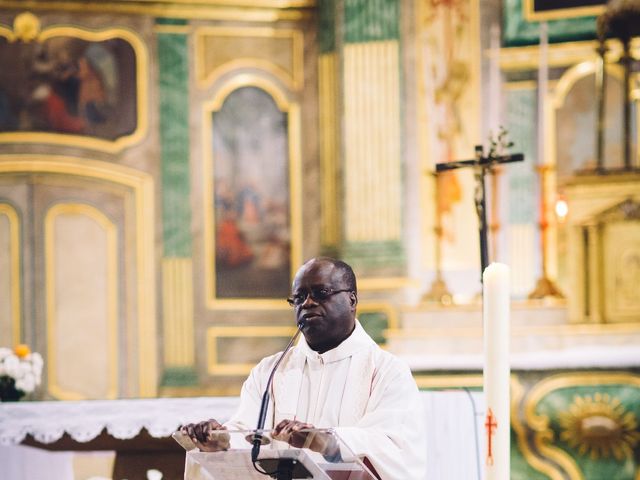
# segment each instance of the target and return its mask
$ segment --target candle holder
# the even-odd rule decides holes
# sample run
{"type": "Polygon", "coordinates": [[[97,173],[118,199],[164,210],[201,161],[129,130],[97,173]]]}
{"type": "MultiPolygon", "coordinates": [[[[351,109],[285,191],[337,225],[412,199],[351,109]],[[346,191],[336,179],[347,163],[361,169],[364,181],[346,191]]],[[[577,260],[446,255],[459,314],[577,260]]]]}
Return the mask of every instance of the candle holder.
{"type": "Polygon", "coordinates": [[[439,181],[437,175],[433,174],[435,187],[435,221],[434,232],[436,240],[435,245],[435,266],[436,276],[430,286],[428,291],[422,297],[422,302],[438,303],[442,305],[450,305],[453,303],[451,294],[442,275],[442,244],[443,238],[442,211],[440,197],[440,190],[439,181]]]}
{"type": "Polygon", "coordinates": [[[534,290],[529,293],[528,299],[542,299],[546,297],[552,297],[560,299],[565,299],[564,295],[551,279],[548,277],[546,268],[548,253],[547,246],[547,239],[549,223],[547,219],[547,207],[546,194],[547,176],[550,170],[549,165],[541,165],[536,168],[539,177],[540,188],[539,225],[542,275],[537,281],[534,290]]]}

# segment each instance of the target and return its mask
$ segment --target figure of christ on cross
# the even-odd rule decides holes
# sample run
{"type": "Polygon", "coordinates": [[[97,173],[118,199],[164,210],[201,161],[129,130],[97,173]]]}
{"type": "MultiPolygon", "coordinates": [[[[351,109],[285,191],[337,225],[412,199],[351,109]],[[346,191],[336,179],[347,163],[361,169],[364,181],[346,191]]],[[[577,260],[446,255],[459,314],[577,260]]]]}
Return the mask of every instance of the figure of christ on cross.
{"type": "Polygon", "coordinates": [[[487,437],[487,450],[486,465],[493,465],[493,461],[492,440],[495,430],[498,426],[494,416],[491,408],[489,408],[486,417],[485,425],[487,437]]]}
{"type": "Polygon", "coordinates": [[[478,216],[479,226],[480,251],[481,261],[481,282],[483,273],[489,264],[486,209],[486,196],[485,177],[487,173],[492,173],[492,169],[498,165],[504,163],[518,162],[524,160],[524,154],[495,155],[491,154],[484,156],[484,151],[482,146],[478,144],[475,148],[476,158],[471,160],[464,160],[440,163],[436,164],[436,173],[467,167],[473,167],[476,181],[476,185],[474,197],[476,212],[478,216]]]}

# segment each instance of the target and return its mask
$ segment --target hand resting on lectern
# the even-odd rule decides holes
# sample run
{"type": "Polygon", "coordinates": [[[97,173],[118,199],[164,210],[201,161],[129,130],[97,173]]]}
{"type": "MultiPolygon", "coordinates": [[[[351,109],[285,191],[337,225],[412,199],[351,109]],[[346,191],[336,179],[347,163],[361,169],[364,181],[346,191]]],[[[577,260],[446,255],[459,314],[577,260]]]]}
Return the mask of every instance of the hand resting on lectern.
{"type": "Polygon", "coordinates": [[[180,432],[188,436],[200,451],[207,452],[214,452],[228,450],[230,445],[230,437],[228,433],[222,434],[220,430],[227,430],[227,428],[214,419],[210,419],[198,423],[188,424],[181,427],[180,432]]]}
{"type": "Polygon", "coordinates": [[[327,432],[321,431],[309,431],[315,429],[314,425],[294,420],[285,419],[278,423],[272,433],[272,439],[283,441],[296,448],[306,448],[321,453],[325,458],[338,460],[340,456],[339,446],[335,436],[327,432]]]}

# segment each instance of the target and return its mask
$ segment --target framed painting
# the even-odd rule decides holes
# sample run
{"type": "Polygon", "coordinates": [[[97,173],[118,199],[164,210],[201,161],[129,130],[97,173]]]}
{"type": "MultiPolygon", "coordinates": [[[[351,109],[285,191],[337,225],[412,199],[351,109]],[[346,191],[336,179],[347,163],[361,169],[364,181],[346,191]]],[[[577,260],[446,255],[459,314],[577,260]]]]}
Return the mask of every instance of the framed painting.
{"type": "Polygon", "coordinates": [[[0,143],[44,143],[77,146],[115,152],[140,140],[147,130],[147,105],[145,84],[147,73],[147,53],[142,41],[131,31],[116,28],[98,31],[92,31],[73,26],[58,26],[41,29],[38,18],[29,12],[17,15],[12,29],[0,25],[0,64],[4,66],[0,71],[0,143]]]}
{"type": "Polygon", "coordinates": [[[257,76],[237,84],[228,84],[205,109],[204,117],[205,141],[205,210],[205,253],[208,305],[212,308],[288,308],[285,298],[289,295],[292,275],[300,264],[299,171],[299,134],[297,105],[289,103],[277,88],[257,76]]]}

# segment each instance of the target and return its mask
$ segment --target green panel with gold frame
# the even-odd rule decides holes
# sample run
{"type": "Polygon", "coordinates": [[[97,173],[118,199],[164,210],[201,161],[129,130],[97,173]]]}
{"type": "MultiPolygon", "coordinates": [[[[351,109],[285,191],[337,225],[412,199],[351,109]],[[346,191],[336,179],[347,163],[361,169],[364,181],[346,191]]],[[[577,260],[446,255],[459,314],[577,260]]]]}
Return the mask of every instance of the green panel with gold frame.
{"type": "Polygon", "coordinates": [[[621,480],[636,480],[640,471],[638,460],[640,452],[640,431],[637,426],[640,413],[640,375],[636,373],[615,371],[560,373],[546,377],[534,384],[523,396],[522,405],[523,430],[520,435],[525,436],[532,431],[530,446],[531,452],[538,462],[537,469],[554,478],[565,478],[591,480],[606,478],[621,480]]]}
{"type": "Polygon", "coordinates": [[[503,46],[517,46],[539,44],[539,26],[541,20],[548,21],[548,33],[550,42],[562,42],[582,40],[596,39],[596,29],[595,16],[602,10],[597,8],[584,10],[568,9],[559,10],[553,15],[539,16],[531,15],[531,0],[503,0],[503,46]]]}
{"type": "Polygon", "coordinates": [[[0,25],[0,62],[3,66],[0,76],[0,101],[3,105],[0,121],[0,143],[43,143],[55,145],[84,147],[113,153],[140,142],[147,132],[148,116],[147,82],[148,78],[148,55],[146,47],[137,34],[124,28],[92,30],[70,25],[57,25],[41,29],[39,18],[28,12],[17,15],[12,28],[0,25]]]}

